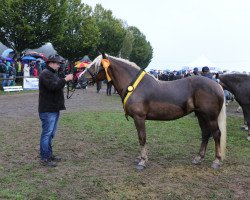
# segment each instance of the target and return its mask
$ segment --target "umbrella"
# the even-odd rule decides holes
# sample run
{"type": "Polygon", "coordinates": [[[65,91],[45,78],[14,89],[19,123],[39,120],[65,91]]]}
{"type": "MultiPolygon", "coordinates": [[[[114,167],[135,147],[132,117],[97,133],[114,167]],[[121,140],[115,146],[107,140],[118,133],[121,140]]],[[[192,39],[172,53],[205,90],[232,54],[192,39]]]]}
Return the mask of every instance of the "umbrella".
{"type": "Polygon", "coordinates": [[[36,58],[35,58],[31,56],[25,56],[21,58],[23,61],[36,61],[36,58]]]}
{"type": "Polygon", "coordinates": [[[10,62],[14,62],[15,61],[11,58],[7,57],[6,59],[5,57],[5,60],[10,62]]]}
{"type": "Polygon", "coordinates": [[[7,49],[3,51],[2,56],[2,57],[7,58],[8,57],[10,53],[14,53],[14,50],[12,49],[7,49]]]}
{"type": "Polygon", "coordinates": [[[79,63],[74,67],[79,68],[84,68],[88,66],[89,64],[90,63],[82,62],[80,63],[79,63]]]}
{"type": "Polygon", "coordinates": [[[41,58],[39,58],[35,61],[40,61],[41,63],[45,62],[45,60],[41,58]]]}
{"type": "Polygon", "coordinates": [[[31,56],[35,58],[44,58],[42,59],[46,58],[45,54],[36,52],[29,52],[24,55],[26,56],[31,56]]]}

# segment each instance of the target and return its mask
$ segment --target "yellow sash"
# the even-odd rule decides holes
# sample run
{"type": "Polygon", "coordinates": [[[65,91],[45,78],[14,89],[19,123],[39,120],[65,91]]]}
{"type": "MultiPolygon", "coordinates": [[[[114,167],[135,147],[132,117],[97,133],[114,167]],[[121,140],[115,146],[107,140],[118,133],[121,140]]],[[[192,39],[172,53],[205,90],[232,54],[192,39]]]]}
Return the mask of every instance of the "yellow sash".
{"type": "Polygon", "coordinates": [[[123,103],[125,114],[126,112],[126,108],[125,110],[126,103],[128,99],[132,93],[136,88],[144,76],[145,76],[146,72],[144,71],[143,70],[137,79],[134,83],[133,85],[128,87],[128,92],[125,98],[124,99],[123,103]]]}

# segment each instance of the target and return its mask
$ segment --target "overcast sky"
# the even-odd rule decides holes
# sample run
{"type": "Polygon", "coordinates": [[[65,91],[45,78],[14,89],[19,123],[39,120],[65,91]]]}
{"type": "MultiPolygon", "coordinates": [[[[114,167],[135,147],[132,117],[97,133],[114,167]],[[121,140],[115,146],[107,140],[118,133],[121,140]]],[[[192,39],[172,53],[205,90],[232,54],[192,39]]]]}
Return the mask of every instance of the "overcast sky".
{"type": "Polygon", "coordinates": [[[147,0],[83,0],[83,2],[93,7],[99,2],[104,8],[112,11],[114,16],[127,22],[129,26],[136,26],[145,35],[147,40],[151,43],[154,51],[152,60],[148,67],[150,69],[172,69],[187,65],[195,60],[203,54],[211,61],[223,69],[238,70],[240,71],[245,70],[250,71],[250,0],[155,0],[151,1],[147,0]]]}

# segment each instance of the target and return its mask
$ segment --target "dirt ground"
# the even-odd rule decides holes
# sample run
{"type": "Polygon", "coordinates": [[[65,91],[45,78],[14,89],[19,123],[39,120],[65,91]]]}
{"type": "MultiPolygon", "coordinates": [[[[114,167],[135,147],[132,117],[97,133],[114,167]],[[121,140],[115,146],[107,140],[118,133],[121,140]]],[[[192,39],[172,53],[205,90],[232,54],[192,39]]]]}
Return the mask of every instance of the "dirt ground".
{"type": "MultiPolygon", "coordinates": [[[[120,110],[123,108],[121,102],[111,100],[114,98],[118,98],[118,94],[113,94],[111,97],[106,95],[106,85],[104,85],[100,92],[96,93],[95,87],[91,86],[86,90],[78,89],[76,90],[70,99],[65,99],[66,110],[61,112],[74,112],[80,110],[97,110],[110,108],[120,110]]],[[[0,116],[10,117],[14,118],[25,117],[38,117],[38,92],[35,91],[31,93],[20,93],[18,92],[4,95],[0,95],[0,103],[1,107],[0,112],[0,116]]],[[[65,91],[66,93],[66,88],[65,91]]]]}
{"type": "MultiPolygon", "coordinates": [[[[37,179],[33,178],[32,181],[37,180],[37,182],[41,181],[39,175],[42,177],[43,171],[42,169],[33,167],[38,165],[38,159],[37,154],[38,150],[34,143],[28,143],[24,142],[31,139],[30,135],[35,131],[37,135],[39,134],[38,125],[39,121],[37,108],[38,106],[38,91],[26,93],[13,93],[4,95],[0,95],[0,106],[1,104],[0,114],[1,118],[0,123],[0,131],[7,131],[7,127],[13,122],[16,122],[17,129],[23,126],[21,124],[35,121],[30,119],[37,119],[37,124],[36,124],[27,128],[31,131],[28,135],[26,129],[20,133],[23,138],[19,142],[17,137],[9,133],[5,140],[8,142],[4,148],[7,153],[3,158],[3,164],[8,170],[14,168],[18,164],[28,165],[30,157],[35,159],[30,167],[31,170],[26,170],[16,173],[22,173],[25,181],[26,172],[28,178],[32,172],[37,179]],[[13,150],[12,147],[15,146],[23,151],[12,154],[13,150]],[[17,158],[17,155],[23,155],[17,158]]],[[[72,113],[80,111],[92,111],[112,109],[123,112],[122,104],[120,98],[116,93],[111,96],[106,96],[106,86],[104,85],[100,93],[96,93],[96,87],[88,87],[87,91],[81,90],[76,90],[71,99],[65,99],[65,102],[67,110],[61,113],[72,113]]],[[[220,173],[209,171],[206,175],[202,169],[193,173],[194,168],[179,166],[179,168],[175,166],[171,170],[170,166],[166,167],[165,165],[155,162],[151,162],[151,168],[143,175],[152,174],[156,174],[156,179],[152,182],[161,181],[165,183],[164,188],[168,186],[168,182],[163,179],[171,178],[176,181],[170,188],[174,187],[178,188],[179,184],[179,180],[183,180],[186,176],[188,181],[192,180],[194,185],[195,186],[197,177],[191,177],[194,175],[198,176],[202,180],[210,179],[214,178],[213,174],[218,174],[220,173]],[[163,178],[162,171],[167,172],[163,178]]],[[[67,155],[66,159],[71,160],[71,167],[76,170],[76,174],[72,173],[68,173],[68,163],[64,163],[65,165],[58,169],[58,172],[50,173],[61,178],[60,173],[81,176],[78,172],[79,166],[74,164],[85,156],[83,153],[85,148],[90,146],[83,140],[76,140],[75,147],[72,147],[64,154],[67,155]]],[[[249,181],[248,176],[237,176],[237,174],[227,175],[231,178],[225,182],[229,183],[228,188],[233,191],[234,195],[231,199],[247,199],[244,197],[249,197],[249,187],[248,185],[249,181]],[[232,182],[231,179],[236,178],[232,182]]],[[[123,154],[127,156],[120,156],[114,159],[125,159],[126,162],[118,162],[116,167],[113,162],[107,162],[108,168],[98,166],[89,166],[90,173],[97,173],[96,178],[103,171],[110,168],[117,169],[121,166],[123,167],[122,173],[126,170],[131,170],[129,174],[133,174],[131,168],[127,167],[132,163],[127,162],[131,158],[125,153],[123,154]]],[[[233,115],[242,116],[242,112],[238,113],[236,110],[239,105],[235,102],[231,102],[227,108],[228,115],[233,115]]],[[[70,192],[62,190],[62,192],[57,192],[58,194],[63,195],[66,200],[70,192]]],[[[128,183],[130,179],[134,180],[133,176],[139,177],[141,175],[136,173],[135,175],[131,175],[126,178],[128,183]]],[[[117,178],[115,172],[112,170],[112,179],[116,179],[114,182],[123,180],[117,178]]],[[[135,193],[141,190],[143,194],[146,183],[142,182],[142,189],[139,188],[135,193]]],[[[16,181],[16,174],[12,172],[9,177],[16,181]]],[[[207,186],[206,183],[198,182],[205,185],[200,188],[214,187],[212,186],[207,186]]],[[[93,180],[98,187],[100,179],[96,179],[93,180]]],[[[231,163],[229,167],[238,169],[236,165],[231,163]]],[[[105,163],[105,157],[100,160],[100,165],[105,163]]],[[[64,140],[60,140],[58,147],[64,143],[64,140]]],[[[187,186],[186,190],[191,187],[189,182],[187,181],[187,186]]],[[[224,171],[224,174],[230,174],[231,172],[224,171]]],[[[208,199],[216,199],[212,195],[208,199]]],[[[179,197],[173,198],[166,198],[168,199],[180,199],[179,197]]],[[[87,157],[85,158],[91,160],[93,157],[87,157]]],[[[123,187],[129,187],[126,183],[123,187]]],[[[222,176],[222,180],[227,179],[222,176]]],[[[246,171],[248,167],[245,167],[244,170],[246,171]]],[[[169,184],[173,182],[170,179],[169,184]]],[[[58,186],[53,188],[62,188],[58,186]]],[[[63,137],[67,137],[66,133],[63,137]]],[[[37,139],[33,137],[33,141],[37,139]]],[[[143,180],[147,180],[145,176],[143,180]]],[[[4,184],[8,186],[8,182],[4,184]]],[[[194,186],[193,190],[197,190],[194,186]]],[[[127,190],[131,192],[133,190],[127,190]]],[[[86,193],[91,191],[85,191],[86,193]]]]}
{"type": "MultiPolygon", "coordinates": [[[[106,95],[106,85],[103,85],[102,89],[101,89],[100,93],[96,93],[95,87],[91,86],[86,90],[81,90],[77,89],[70,99],[65,99],[65,103],[67,110],[61,112],[74,112],[78,110],[97,110],[111,108],[116,110],[122,110],[122,105],[121,101],[114,101],[113,98],[121,98],[116,94],[114,94],[110,97],[106,95]]],[[[38,117],[38,113],[37,109],[38,105],[38,92],[33,91],[35,92],[31,93],[15,93],[3,95],[0,96],[0,101],[1,107],[0,112],[0,116],[13,117],[13,118],[24,117],[38,117]]],[[[234,101],[230,103],[227,107],[227,115],[233,115],[242,116],[242,112],[237,112],[238,103],[234,101]]]]}

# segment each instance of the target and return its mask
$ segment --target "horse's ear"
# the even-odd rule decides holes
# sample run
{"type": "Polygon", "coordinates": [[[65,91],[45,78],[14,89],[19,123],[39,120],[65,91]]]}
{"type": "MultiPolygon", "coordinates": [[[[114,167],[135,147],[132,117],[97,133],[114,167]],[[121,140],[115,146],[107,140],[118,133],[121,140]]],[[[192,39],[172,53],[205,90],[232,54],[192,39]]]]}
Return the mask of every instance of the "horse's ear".
{"type": "Polygon", "coordinates": [[[107,58],[104,52],[102,52],[102,58],[105,59],[107,58]]]}
{"type": "Polygon", "coordinates": [[[108,57],[106,56],[104,51],[100,49],[98,49],[99,54],[101,54],[103,59],[106,59],[108,57]]]}

